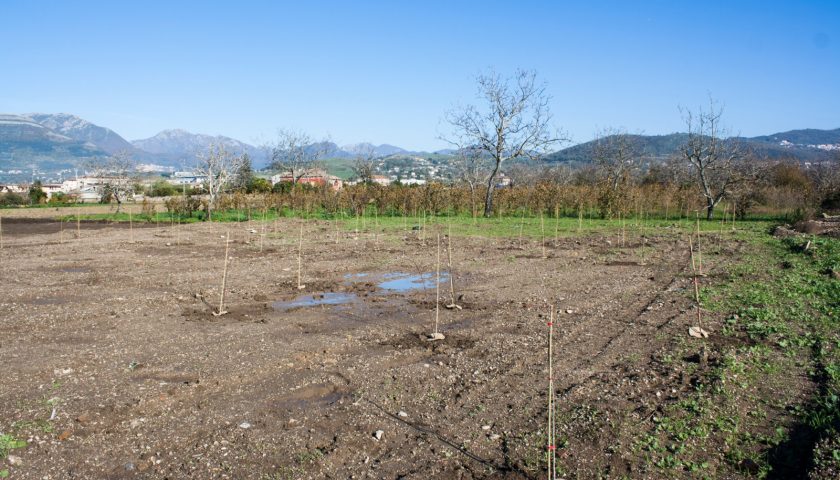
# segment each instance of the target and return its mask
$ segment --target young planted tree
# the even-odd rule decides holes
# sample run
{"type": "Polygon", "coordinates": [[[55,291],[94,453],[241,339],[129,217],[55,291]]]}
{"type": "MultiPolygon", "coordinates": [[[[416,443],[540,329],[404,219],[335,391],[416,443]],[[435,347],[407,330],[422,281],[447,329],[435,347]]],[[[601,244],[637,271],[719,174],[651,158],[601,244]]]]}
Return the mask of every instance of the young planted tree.
{"type": "Polygon", "coordinates": [[[711,221],[716,206],[740,180],[735,164],[744,157],[744,150],[736,139],[729,137],[728,132],[722,125],[723,109],[711,98],[709,110],[700,109],[697,113],[683,109],[683,115],[687,126],[688,136],[686,143],[680,147],[680,155],[692,169],[705,200],[706,218],[711,221]]]}
{"type": "Polygon", "coordinates": [[[229,185],[244,163],[244,156],[237,156],[227,151],[223,144],[211,144],[205,152],[199,156],[200,162],[196,170],[197,174],[202,177],[209,197],[207,205],[208,220],[212,220],[212,211],[216,209],[221,195],[229,185]]]}
{"type": "Polygon", "coordinates": [[[490,159],[492,168],[487,178],[487,188],[484,205],[484,217],[492,217],[494,188],[502,164],[511,159],[521,158],[536,159],[563,140],[562,136],[551,128],[551,116],[549,106],[550,96],[545,92],[545,85],[536,83],[536,73],[531,71],[519,71],[511,78],[505,78],[491,71],[477,77],[478,96],[485,103],[480,107],[471,105],[448,112],[445,118],[452,128],[452,133],[442,138],[459,150],[474,150],[490,159]]]}

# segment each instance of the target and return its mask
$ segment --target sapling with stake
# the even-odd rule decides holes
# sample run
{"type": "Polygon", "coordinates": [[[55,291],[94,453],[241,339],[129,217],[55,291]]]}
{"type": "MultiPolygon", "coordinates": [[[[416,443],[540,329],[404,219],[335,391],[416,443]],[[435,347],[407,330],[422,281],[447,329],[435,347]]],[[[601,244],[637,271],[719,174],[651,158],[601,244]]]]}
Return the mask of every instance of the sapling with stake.
{"type": "Polygon", "coordinates": [[[427,340],[433,341],[445,339],[445,336],[439,332],[439,328],[440,284],[440,263],[441,251],[440,234],[438,231],[437,238],[437,250],[436,273],[436,294],[435,317],[435,324],[434,333],[429,336],[427,340]]]}
{"type": "Polygon", "coordinates": [[[703,276],[703,268],[702,261],[701,244],[700,240],[701,236],[701,233],[699,221],[699,212],[696,218],[696,229],[697,259],[699,276],[703,276]]]}
{"type": "Polygon", "coordinates": [[[709,333],[702,328],[702,322],[701,303],[699,293],[699,280],[695,260],[693,243],[691,235],[688,236],[693,277],[697,317],[697,326],[689,328],[689,334],[694,337],[701,338],[707,338],[709,333]]]}
{"type": "Polygon", "coordinates": [[[545,233],[544,222],[543,213],[541,212],[540,216],[541,236],[542,258],[546,258],[547,257],[546,253],[545,242],[545,233]]]}
{"type": "Polygon", "coordinates": [[[554,444],[556,437],[556,428],[554,415],[555,403],[554,401],[555,393],[553,373],[553,336],[554,314],[554,305],[549,305],[550,312],[548,324],[549,329],[548,340],[549,345],[548,356],[548,420],[546,434],[547,432],[548,479],[552,480],[556,478],[556,445],[554,444]]]}
{"type": "Polygon", "coordinates": [[[230,243],[229,238],[230,237],[229,232],[226,232],[225,239],[225,255],[224,260],[222,280],[219,306],[217,312],[211,312],[215,316],[220,316],[228,313],[224,308],[224,304],[226,285],[226,281],[228,266],[229,251],[229,247],[230,243]]]}
{"type": "Polygon", "coordinates": [[[297,289],[302,291],[305,287],[305,285],[301,283],[302,275],[302,252],[303,230],[303,223],[300,224],[299,237],[298,260],[297,287],[297,289]]]}
{"type": "Polygon", "coordinates": [[[451,222],[448,227],[447,247],[448,261],[448,267],[450,290],[450,304],[446,305],[446,309],[455,309],[462,310],[461,306],[457,304],[454,286],[454,278],[452,256],[452,243],[451,222]]]}

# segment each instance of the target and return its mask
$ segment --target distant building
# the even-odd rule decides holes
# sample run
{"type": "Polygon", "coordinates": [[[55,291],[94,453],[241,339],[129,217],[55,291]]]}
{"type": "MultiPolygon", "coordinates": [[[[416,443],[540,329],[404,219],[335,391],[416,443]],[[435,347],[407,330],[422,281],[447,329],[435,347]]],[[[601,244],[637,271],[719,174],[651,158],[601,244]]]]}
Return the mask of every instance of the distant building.
{"type": "MultiPolygon", "coordinates": [[[[323,169],[312,169],[307,171],[297,179],[297,183],[315,186],[322,186],[327,185],[332,189],[336,191],[342,189],[344,181],[340,178],[329,174],[323,169]]],[[[272,185],[284,182],[293,183],[295,179],[290,171],[272,175],[271,180],[272,185]]]]}
{"type": "Polygon", "coordinates": [[[408,179],[403,179],[399,182],[404,185],[422,185],[426,183],[425,179],[410,178],[408,179]]]}
{"type": "Polygon", "coordinates": [[[390,185],[391,181],[391,180],[388,176],[380,175],[372,175],[371,177],[371,181],[372,183],[381,185],[386,186],[390,185]]]}
{"type": "Polygon", "coordinates": [[[511,178],[504,175],[505,174],[500,174],[498,179],[497,180],[496,184],[496,188],[502,188],[511,187],[513,183],[511,178]]]}
{"type": "Polygon", "coordinates": [[[181,186],[199,186],[204,184],[206,180],[206,176],[201,175],[195,172],[189,171],[175,171],[168,180],[168,183],[181,186]]]}

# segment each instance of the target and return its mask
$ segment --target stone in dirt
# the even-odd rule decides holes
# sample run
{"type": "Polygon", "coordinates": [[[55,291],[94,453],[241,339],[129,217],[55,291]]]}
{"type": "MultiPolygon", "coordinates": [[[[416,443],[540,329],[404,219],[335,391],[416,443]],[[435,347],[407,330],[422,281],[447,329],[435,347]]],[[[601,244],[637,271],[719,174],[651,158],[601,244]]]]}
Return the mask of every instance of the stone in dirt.
{"type": "Polygon", "coordinates": [[[8,455],[7,459],[9,464],[13,466],[19,466],[23,464],[21,457],[19,457],[15,455],[8,455]]]}
{"type": "Polygon", "coordinates": [[[246,429],[251,428],[252,425],[248,422],[246,421],[239,424],[239,428],[246,429]]]}
{"type": "Polygon", "coordinates": [[[383,437],[384,433],[384,431],[382,430],[378,430],[374,433],[374,437],[378,442],[383,437]]]}
{"type": "Polygon", "coordinates": [[[441,333],[440,332],[436,332],[434,333],[429,335],[427,338],[428,341],[433,341],[444,340],[445,336],[441,333]]]}
{"type": "Polygon", "coordinates": [[[407,413],[403,411],[399,411],[397,415],[400,417],[408,417],[408,415],[407,413]]]}
{"type": "Polygon", "coordinates": [[[693,326],[689,328],[689,335],[696,338],[708,338],[709,334],[709,332],[698,326],[693,326]]]}

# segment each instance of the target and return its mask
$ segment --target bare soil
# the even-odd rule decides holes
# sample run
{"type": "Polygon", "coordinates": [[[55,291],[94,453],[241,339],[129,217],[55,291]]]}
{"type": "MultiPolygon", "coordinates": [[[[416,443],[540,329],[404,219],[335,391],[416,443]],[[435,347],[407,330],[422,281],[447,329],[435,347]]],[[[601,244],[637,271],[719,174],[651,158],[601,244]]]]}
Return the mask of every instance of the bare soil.
{"type": "MultiPolygon", "coordinates": [[[[55,221],[3,219],[0,301],[0,432],[14,433],[31,444],[14,452],[23,462],[11,468],[12,478],[349,478],[414,479],[543,478],[547,392],[547,319],[549,302],[557,305],[555,378],[563,433],[569,440],[559,452],[561,464],[576,477],[654,477],[627,440],[662,406],[691,388],[690,379],[656,359],[693,324],[688,251],[675,235],[654,236],[620,249],[615,238],[590,237],[549,242],[546,259],[536,243],[477,237],[455,237],[453,278],[461,309],[443,309],[450,302],[448,282],[441,285],[441,328],[445,341],[426,341],[434,326],[435,291],[425,287],[406,292],[384,290],[378,283],[390,273],[434,273],[436,249],[432,236],[413,231],[374,235],[336,232],[330,222],[305,222],[302,290],[297,289],[297,220],[284,220],[260,242],[260,224],[199,224],[135,229],[133,244],[124,225],[82,222],[80,239],[66,232],[61,244],[55,221]],[[275,304],[330,292],[351,294],[351,302],[287,308],[275,304]],[[226,231],[232,235],[225,316],[213,316],[219,297],[226,231]]],[[[710,319],[711,343],[728,341],[715,335],[715,319],[710,319]]]]}

